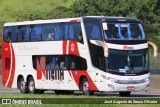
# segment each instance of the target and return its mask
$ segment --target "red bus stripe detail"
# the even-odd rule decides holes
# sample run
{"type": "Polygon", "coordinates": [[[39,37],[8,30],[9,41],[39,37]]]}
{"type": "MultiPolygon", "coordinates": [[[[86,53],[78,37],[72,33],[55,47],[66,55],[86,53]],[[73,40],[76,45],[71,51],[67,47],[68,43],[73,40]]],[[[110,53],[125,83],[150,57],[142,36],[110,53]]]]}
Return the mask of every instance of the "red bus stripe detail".
{"type": "Polygon", "coordinates": [[[80,88],[80,78],[81,76],[85,76],[86,77],[88,81],[90,86],[90,90],[93,91],[98,91],[98,89],[90,77],[86,71],[80,70],[72,70],[71,72],[76,83],[79,88],[80,88]]]}
{"type": "Polygon", "coordinates": [[[78,19],[74,19],[76,20],[70,20],[70,22],[79,22],[81,20],[78,19]]]}
{"type": "Polygon", "coordinates": [[[67,48],[66,50],[67,47],[67,40],[64,40],[63,43],[62,47],[63,46],[62,48],[63,50],[62,49],[64,56],[66,53],[67,48]]]}
{"type": "Polygon", "coordinates": [[[79,53],[77,41],[73,40],[70,40],[69,43],[68,54],[72,54],[75,55],[80,56],[79,53]]]}
{"type": "Polygon", "coordinates": [[[46,66],[46,62],[45,64],[46,60],[46,57],[41,57],[40,63],[41,65],[41,70],[42,72],[44,77],[46,77],[46,71],[45,73],[46,66]]]}
{"type": "Polygon", "coordinates": [[[42,71],[41,70],[37,70],[37,79],[41,79],[42,77],[42,71]]]}
{"type": "MultiPolygon", "coordinates": [[[[11,68],[11,77],[10,77],[9,82],[7,86],[11,88],[13,83],[13,80],[14,80],[14,75],[15,75],[15,63],[17,63],[15,62],[15,54],[14,54],[14,50],[12,44],[11,44],[11,49],[12,49],[12,61],[11,64],[12,64],[12,68],[11,68]]],[[[10,42],[11,43],[11,42],[10,42]]]]}
{"type": "Polygon", "coordinates": [[[3,46],[2,51],[2,63],[3,61],[2,66],[2,82],[5,87],[5,85],[9,77],[10,67],[10,65],[6,67],[6,64],[9,63],[11,64],[11,62],[5,62],[7,61],[11,61],[11,52],[9,43],[7,43],[2,40],[2,48],[3,46]],[[9,60],[6,60],[7,59],[9,60]],[[6,69],[7,68],[9,69],[6,69]]]}
{"type": "Polygon", "coordinates": [[[41,58],[39,63],[39,61],[36,57],[36,65],[37,75],[37,79],[41,79],[42,78],[41,65],[41,58]]]}

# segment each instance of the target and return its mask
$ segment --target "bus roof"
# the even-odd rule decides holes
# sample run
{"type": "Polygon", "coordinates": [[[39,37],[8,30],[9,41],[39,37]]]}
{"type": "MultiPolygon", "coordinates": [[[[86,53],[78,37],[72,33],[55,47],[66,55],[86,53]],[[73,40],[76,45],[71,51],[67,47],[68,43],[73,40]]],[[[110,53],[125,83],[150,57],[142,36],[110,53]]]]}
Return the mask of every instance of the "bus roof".
{"type": "Polygon", "coordinates": [[[82,18],[90,19],[91,18],[95,18],[103,21],[103,20],[107,21],[116,22],[120,21],[133,22],[139,22],[139,20],[134,18],[122,17],[106,16],[86,16],[82,18]]]}
{"type": "Polygon", "coordinates": [[[103,19],[104,19],[108,21],[140,21],[134,18],[119,17],[115,17],[105,16],[82,16],[84,17],[71,18],[61,19],[57,19],[43,20],[35,20],[31,21],[17,22],[5,23],[4,26],[12,26],[25,25],[40,24],[50,23],[65,22],[78,22],[82,19],[81,18],[87,19],[91,19],[89,18],[94,19],[100,19],[98,20],[103,19]]]}

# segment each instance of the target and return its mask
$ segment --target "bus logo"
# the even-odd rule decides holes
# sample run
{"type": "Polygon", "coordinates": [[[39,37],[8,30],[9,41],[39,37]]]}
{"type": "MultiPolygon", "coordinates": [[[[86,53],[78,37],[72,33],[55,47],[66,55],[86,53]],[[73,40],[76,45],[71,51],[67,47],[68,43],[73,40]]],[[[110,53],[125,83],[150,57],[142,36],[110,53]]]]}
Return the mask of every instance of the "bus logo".
{"type": "Polygon", "coordinates": [[[123,47],[124,50],[133,50],[135,48],[130,46],[125,45],[123,47]]]}
{"type": "Polygon", "coordinates": [[[74,44],[72,42],[71,46],[71,50],[73,53],[74,49],[74,44]]]}

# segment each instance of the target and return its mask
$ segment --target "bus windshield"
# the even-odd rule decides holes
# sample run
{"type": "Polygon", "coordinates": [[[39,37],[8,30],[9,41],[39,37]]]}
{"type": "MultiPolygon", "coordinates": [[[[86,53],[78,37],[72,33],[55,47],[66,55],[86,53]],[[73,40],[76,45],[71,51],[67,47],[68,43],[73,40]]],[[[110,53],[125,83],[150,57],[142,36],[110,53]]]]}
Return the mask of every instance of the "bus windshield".
{"type": "Polygon", "coordinates": [[[145,40],[146,38],[141,24],[137,23],[112,23],[103,22],[102,25],[104,33],[104,39],[107,40],[145,40]]]}
{"type": "Polygon", "coordinates": [[[117,72],[122,73],[131,73],[129,74],[136,73],[134,74],[146,71],[149,69],[148,62],[149,61],[148,58],[148,53],[147,49],[132,51],[133,50],[123,50],[125,51],[110,49],[108,58],[106,58],[106,66],[108,66],[106,71],[114,73],[114,72],[117,73],[117,72]]]}

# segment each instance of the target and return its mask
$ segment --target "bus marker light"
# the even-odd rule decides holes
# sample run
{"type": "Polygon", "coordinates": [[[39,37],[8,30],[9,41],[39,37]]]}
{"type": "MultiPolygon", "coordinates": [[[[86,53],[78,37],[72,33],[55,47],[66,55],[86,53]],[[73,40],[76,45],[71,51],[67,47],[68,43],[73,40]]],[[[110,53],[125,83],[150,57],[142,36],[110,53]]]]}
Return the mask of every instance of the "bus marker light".
{"type": "Polygon", "coordinates": [[[8,48],[5,48],[5,51],[8,51],[8,48]]]}

